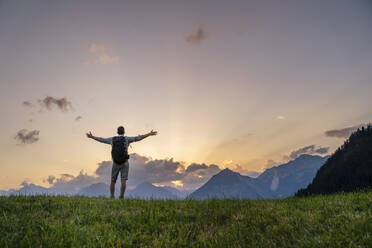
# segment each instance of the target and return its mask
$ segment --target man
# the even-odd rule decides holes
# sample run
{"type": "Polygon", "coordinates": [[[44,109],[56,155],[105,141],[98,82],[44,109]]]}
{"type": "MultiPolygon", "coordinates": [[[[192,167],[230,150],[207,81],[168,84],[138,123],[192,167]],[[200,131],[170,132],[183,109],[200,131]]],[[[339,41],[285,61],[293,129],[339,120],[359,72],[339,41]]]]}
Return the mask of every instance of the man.
{"type": "Polygon", "coordinates": [[[116,180],[120,171],[121,177],[121,181],[120,198],[124,197],[126,186],[126,182],[128,178],[129,166],[128,160],[129,158],[128,151],[128,147],[130,143],[139,141],[150,136],[157,135],[157,132],[152,130],[147,134],[131,137],[124,136],[125,130],[123,126],[119,126],[117,129],[118,136],[107,138],[96,137],[90,132],[86,134],[88,138],[90,138],[102,143],[109,144],[112,146],[112,156],[113,162],[111,175],[111,179],[110,190],[111,198],[114,198],[115,186],[116,180]]]}

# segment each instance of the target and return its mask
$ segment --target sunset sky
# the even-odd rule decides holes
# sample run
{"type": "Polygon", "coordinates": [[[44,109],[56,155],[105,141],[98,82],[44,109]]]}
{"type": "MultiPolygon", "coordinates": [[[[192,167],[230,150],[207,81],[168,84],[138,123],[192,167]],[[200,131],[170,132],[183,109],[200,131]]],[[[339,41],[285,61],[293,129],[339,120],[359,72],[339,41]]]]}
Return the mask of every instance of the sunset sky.
{"type": "MultiPolygon", "coordinates": [[[[186,167],[192,163],[228,167],[246,174],[252,171],[262,172],[266,168],[285,162],[303,153],[322,155],[331,154],[356,127],[372,121],[372,2],[368,0],[258,1],[56,1],[22,1],[0,0],[0,112],[1,116],[0,137],[0,189],[16,188],[24,181],[48,186],[47,177],[64,174],[77,175],[81,170],[90,175],[94,174],[99,163],[110,160],[110,147],[86,138],[85,133],[90,130],[95,136],[108,137],[115,135],[117,126],[125,125],[126,135],[132,136],[157,130],[159,134],[132,145],[130,151],[151,160],[177,161],[186,167]]],[[[176,185],[183,181],[171,179],[176,185]]]]}

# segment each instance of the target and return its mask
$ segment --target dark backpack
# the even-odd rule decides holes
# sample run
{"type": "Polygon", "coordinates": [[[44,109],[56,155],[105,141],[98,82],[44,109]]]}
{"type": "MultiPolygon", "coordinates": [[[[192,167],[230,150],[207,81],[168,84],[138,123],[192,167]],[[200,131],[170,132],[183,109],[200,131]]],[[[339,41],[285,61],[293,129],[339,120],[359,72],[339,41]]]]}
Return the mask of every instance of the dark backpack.
{"type": "Polygon", "coordinates": [[[123,136],[117,136],[112,138],[112,150],[111,152],[112,158],[115,163],[120,165],[126,162],[129,158],[128,152],[126,144],[126,138],[123,136]]]}

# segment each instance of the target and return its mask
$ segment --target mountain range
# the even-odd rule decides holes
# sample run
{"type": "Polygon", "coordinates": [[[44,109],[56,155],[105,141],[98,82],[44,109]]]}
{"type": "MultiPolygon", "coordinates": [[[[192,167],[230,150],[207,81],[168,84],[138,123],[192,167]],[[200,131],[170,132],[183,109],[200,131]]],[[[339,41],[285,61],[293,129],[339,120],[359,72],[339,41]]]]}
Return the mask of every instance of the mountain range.
{"type": "MultiPolygon", "coordinates": [[[[214,176],[205,184],[193,192],[164,186],[165,187],[156,186],[148,182],[137,185],[135,189],[127,189],[126,193],[126,197],[133,198],[152,199],[182,199],[186,198],[195,199],[224,198],[252,199],[281,198],[293,195],[298,190],[307,186],[313,179],[318,169],[324,164],[328,157],[315,156],[311,155],[301,155],[296,159],[284,164],[267,169],[256,178],[242,175],[229,169],[224,169],[214,176]]],[[[16,190],[0,191],[0,195],[30,195],[41,194],[56,195],[60,194],[65,195],[82,195],[90,197],[96,197],[98,196],[109,197],[109,185],[101,182],[93,184],[78,190],[70,191],[52,188],[46,188],[33,184],[23,184],[23,188],[16,190]]],[[[120,190],[120,184],[117,184],[116,191],[117,196],[120,190]]]]}
{"type": "Polygon", "coordinates": [[[318,170],[327,160],[329,156],[323,157],[304,154],[293,160],[285,164],[279,165],[266,170],[256,178],[241,175],[228,169],[225,169],[215,175],[206,183],[190,195],[189,198],[199,200],[213,198],[227,198],[250,199],[282,198],[294,195],[299,189],[307,186],[312,181],[318,170]]]}
{"type": "MultiPolygon", "coordinates": [[[[17,190],[12,189],[7,191],[0,191],[0,196],[21,195],[79,195],[91,197],[109,197],[109,185],[105,183],[95,183],[83,188],[76,192],[70,191],[72,192],[62,192],[58,190],[51,188],[47,188],[33,184],[24,184],[23,187],[17,190]]],[[[127,189],[125,194],[127,198],[156,199],[184,199],[191,192],[179,190],[175,188],[165,186],[163,187],[156,186],[148,182],[144,182],[144,183],[137,185],[137,187],[133,189],[127,189]]],[[[115,192],[118,197],[120,190],[120,184],[117,184],[115,192]]]]}

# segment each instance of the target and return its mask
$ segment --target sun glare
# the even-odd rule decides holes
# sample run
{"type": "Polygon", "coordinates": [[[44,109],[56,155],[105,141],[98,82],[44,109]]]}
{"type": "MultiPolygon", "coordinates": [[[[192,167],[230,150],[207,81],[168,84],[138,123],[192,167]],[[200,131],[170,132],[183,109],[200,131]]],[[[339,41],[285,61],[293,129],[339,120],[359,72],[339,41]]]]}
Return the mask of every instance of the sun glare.
{"type": "Polygon", "coordinates": [[[183,187],[183,183],[179,180],[174,180],[176,181],[171,181],[171,183],[177,187],[183,187]]]}

